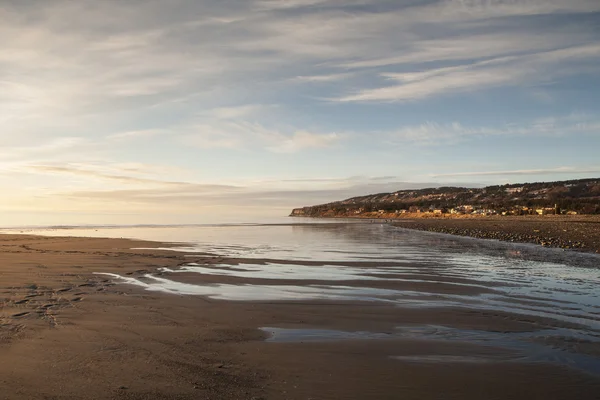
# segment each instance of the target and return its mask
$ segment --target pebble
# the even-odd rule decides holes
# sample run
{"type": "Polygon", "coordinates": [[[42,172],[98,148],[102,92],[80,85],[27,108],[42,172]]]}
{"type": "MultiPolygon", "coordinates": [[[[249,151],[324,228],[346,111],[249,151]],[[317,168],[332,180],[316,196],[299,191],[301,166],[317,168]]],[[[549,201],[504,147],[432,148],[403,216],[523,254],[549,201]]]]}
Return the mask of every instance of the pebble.
{"type": "Polygon", "coordinates": [[[548,237],[532,234],[511,233],[495,231],[484,231],[477,229],[454,228],[438,227],[432,227],[422,228],[415,226],[412,228],[434,232],[485,239],[493,239],[511,242],[532,243],[540,245],[544,247],[553,247],[567,249],[581,249],[585,248],[584,242],[567,240],[554,237],[548,237]]]}

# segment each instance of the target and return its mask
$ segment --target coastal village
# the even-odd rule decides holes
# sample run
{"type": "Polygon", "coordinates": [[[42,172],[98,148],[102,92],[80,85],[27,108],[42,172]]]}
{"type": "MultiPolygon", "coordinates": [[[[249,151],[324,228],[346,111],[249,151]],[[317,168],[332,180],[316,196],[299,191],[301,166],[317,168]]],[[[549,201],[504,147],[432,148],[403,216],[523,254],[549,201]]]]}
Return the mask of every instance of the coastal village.
{"type": "MultiPolygon", "coordinates": [[[[399,215],[410,214],[440,215],[482,215],[484,216],[499,215],[578,215],[577,211],[567,210],[562,209],[557,204],[553,207],[545,207],[539,208],[523,206],[515,206],[508,210],[504,209],[500,210],[471,205],[461,205],[451,208],[437,208],[433,207],[427,208],[421,208],[416,206],[412,206],[408,209],[393,210],[393,214],[399,215]]],[[[356,210],[353,210],[354,214],[363,214],[366,212],[364,208],[360,208],[356,210]]],[[[382,209],[377,211],[377,214],[388,214],[390,212],[382,209]]]]}
{"type": "MultiPolygon", "coordinates": [[[[411,206],[406,209],[401,209],[393,210],[379,209],[375,211],[369,210],[364,207],[355,208],[347,207],[343,210],[338,207],[335,211],[335,215],[330,216],[343,217],[391,218],[406,217],[430,217],[475,216],[494,216],[498,215],[507,216],[536,215],[578,215],[577,211],[562,209],[557,204],[553,207],[541,207],[541,208],[522,206],[515,206],[509,209],[497,209],[471,205],[460,205],[450,208],[438,208],[434,207],[424,208],[416,206],[411,206]]],[[[311,207],[293,209],[290,216],[311,216],[311,207]]]]}
{"type": "Polygon", "coordinates": [[[600,214],[600,179],[587,179],[560,182],[512,184],[479,188],[444,187],[401,191],[356,197],[326,204],[294,209],[290,216],[377,218],[492,216],[535,216],[560,215],[600,214]]]}

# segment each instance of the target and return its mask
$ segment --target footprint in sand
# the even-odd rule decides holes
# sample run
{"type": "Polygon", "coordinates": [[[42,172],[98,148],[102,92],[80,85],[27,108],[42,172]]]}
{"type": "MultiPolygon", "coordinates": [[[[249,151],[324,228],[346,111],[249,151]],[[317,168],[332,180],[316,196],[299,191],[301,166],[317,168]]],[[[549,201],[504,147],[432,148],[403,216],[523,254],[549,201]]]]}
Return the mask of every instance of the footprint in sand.
{"type": "Polygon", "coordinates": [[[20,312],[22,313],[13,314],[12,317],[22,317],[27,315],[31,313],[29,312],[20,312]]]}
{"type": "Polygon", "coordinates": [[[149,273],[150,271],[146,269],[139,269],[141,270],[136,270],[135,273],[140,274],[149,273]]]}

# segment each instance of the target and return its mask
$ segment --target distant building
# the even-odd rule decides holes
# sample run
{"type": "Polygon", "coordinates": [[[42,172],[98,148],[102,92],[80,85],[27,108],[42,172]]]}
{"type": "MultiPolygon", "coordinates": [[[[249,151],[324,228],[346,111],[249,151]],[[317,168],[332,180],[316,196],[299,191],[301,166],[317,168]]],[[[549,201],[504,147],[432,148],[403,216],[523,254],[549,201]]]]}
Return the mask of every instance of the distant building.
{"type": "Polygon", "coordinates": [[[524,188],[522,187],[516,187],[514,188],[506,188],[506,193],[513,194],[522,192],[524,188]]]}
{"type": "Polygon", "coordinates": [[[538,215],[551,215],[555,213],[555,209],[553,208],[539,208],[535,210],[538,215]]]}

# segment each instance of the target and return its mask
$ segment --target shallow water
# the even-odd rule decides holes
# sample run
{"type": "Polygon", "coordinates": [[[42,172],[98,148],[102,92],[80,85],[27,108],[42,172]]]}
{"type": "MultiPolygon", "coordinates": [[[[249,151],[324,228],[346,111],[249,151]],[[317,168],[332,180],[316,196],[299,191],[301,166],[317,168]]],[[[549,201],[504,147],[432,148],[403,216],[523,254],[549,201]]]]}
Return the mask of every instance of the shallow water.
{"type": "Polygon", "coordinates": [[[600,359],[589,355],[576,353],[556,346],[556,340],[571,337],[571,342],[588,343],[600,343],[600,336],[590,335],[582,331],[565,329],[550,329],[532,332],[504,333],[475,330],[464,330],[440,326],[400,326],[390,333],[359,331],[354,332],[322,329],[294,329],[266,327],[260,329],[268,335],[267,342],[280,343],[301,343],[349,340],[410,339],[443,343],[448,342],[464,343],[476,345],[472,354],[464,355],[464,349],[461,349],[461,354],[427,354],[393,355],[389,357],[402,362],[423,363],[491,363],[504,362],[549,363],[562,365],[595,375],[600,375],[600,359]],[[479,349],[494,348],[509,350],[507,354],[487,354],[479,349]]]}
{"type": "MultiPolygon", "coordinates": [[[[315,285],[303,286],[291,285],[215,284],[200,285],[184,283],[147,274],[140,278],[125,277],[115,274],[97,273],[114,278],[118,282],[141,287],[146,290],[181,295],[200,295],[219,300],[242,301],[272,301],[323,300],[332,300],[383,301],[392,301],[385,296],[394,296],[397,291],[371,288],[324,285],[315,285]]],[[[415,297],[420,293],[414,292],[415,297]]]]}
{"type": "Polygon", "coordinates": [[[278,260],[262,264],[248,263],[233,266],[227,265],[206,266],[191,263],[176,271],[165,271],[161,277],[146,277],[144,282],[127,278],[121,281],[142,286],[149,290],[160,290],[172,293],[195,294],[230,300],[303,300],[318,299],[379,301],[405,307],[461,307],[501,311],[552,318],[600,330],[600,256],[523,244],[504,243],[406,230],[382,224],[367,223],[339,224],[272,225],[164,228],[126,228],[92,231],[95,237],[119,233],[123,236],[160,240],[188,241],[184,249],[230,257],[259,258],[278,260]],[[177,281],[180,272],[217,276],[270,280],[254,286],[251,281],[242,285],[226,284],[218,285],[182,284],[177,281]],[[387,281],[431,284],[429,290],[413,291],[372,288],[373,282],[387,281]],[[465,289],[487,289],[479,293],[465,295],[436,291],[433,284],[461,287],[465,289]],[[318,280],[320,285],[279,285],[280,280],[318,280]],[[352,281],[352,287],[342,287],[345,281],[352,281]],[[325,265],[311,265],[318,260],[325,265]]]}
{"type": "MultiPolygon", "coordinates": [[[[600,256],[525,244],[515,244],[407,230],[380,223],[317,223],[304,219],[305,224],[255,225],[224,225],[169,227],[132,227],[28,231],[35,234],[134,238],[183,243],[179,250],[195,253],[207,253],[230,258],[243,258],[238,265],[206,265],[191,263],[175,270],[165,269],[157,273],[138,276],[110,275],[115,281],[138,286],[148,290],[183,295],[199,295],[221,300],[238,301],[296,301],[300,300],[363,301],[390,306],[431,308],[450,307],[502,312],[548,318],[580,327],[576,330],[552,331],[551,336],[573,339],[583,336],[588,340],[600,337],[600,256]],[[220,283],[202,284],[202,277],[210,277],[212,282],[231,279],[220,283]],[[182,277],[191,275],[198,276],[189,283],[182,277]],[[410,287],[420,285],[418,290],[410,287]]],[[[530,343],[514,336],[507,343],[500,343],[500,338],[509,338],[505,335],[486,339],[510,348],[515,343],[530,343]]],[[[464,331],[455,331],[460,338],[477,341],[477,335],[464,331]]],[[[429,331],[416,329],[412,334],[433,340],[429,331]]],[[[471,361],[446,358],[446,362],[476,362],[471,361]]],[[[404,363],[418,360],[404,358],[404,363]]],[[[421,362],[435,362],[431,357],[421,362]]],[[[408,338],[410,332],[405,331],[401,334],[408,338]]],[[[440,340],[439,329],[434,340],[440,340]]],[[[369,336],[368,332],[353,334],[369,336]]]]}
{"type": "MultiPolygon", "coordinates": [[[[600,256],[593,254],[585,254],[525,244],[513,244],[406,230],[379,223],[313,223],[278,225],[223,225],[168,227],[130,227],[86,229],[53,229],[27,232],[52,235],[125,237],[187,243],[181,247],[189,251],[232,257],[279,260],[261,264],[220,265],[208,267],[191,263],[177,271],[166,271],[162,277],[147,276],[143,282],[133,278],[124,278],[120,280],[154,290],[184,294],[197,294],[223,299],[255,300],[360,299],[395,303],[407,307],[432,307],[465,306],[471,308],[497,310],[547,317],[600,329],[600,256]],[[483,293],[467,295],[441,293],[434,290],[418,292],[372,288],[372,283],[382,280],[462,286],[466,288],[487,288],[483,293]],[[177,272],[251,279],[268,279],[269,283],[236,285],[192,285],[177,282],[177,272]],[[278,280],[318,280],[321,285],[279,285],[278,280]],[[310,261],[311,265],[291,265],[290,261],[302,263],[310,261]],[[353,281],[353,287],[343,287],[344,281],[353,281]],[[312,265],[316,260],[325,265],[312,265]]],[[[303,222],[314,220],[298,219],[303,222]]]]}

